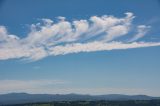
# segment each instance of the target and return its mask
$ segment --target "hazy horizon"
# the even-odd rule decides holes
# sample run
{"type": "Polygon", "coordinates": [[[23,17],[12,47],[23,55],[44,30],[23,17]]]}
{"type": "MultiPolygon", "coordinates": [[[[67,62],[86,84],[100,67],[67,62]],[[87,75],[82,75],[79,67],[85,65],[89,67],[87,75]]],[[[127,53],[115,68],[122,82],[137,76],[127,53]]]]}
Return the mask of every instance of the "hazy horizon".
{"type": "Polygon", "coordinates": [[[0,94],[1,95],[15,94],[30,94],[28,95],[32,94],[30,95],[34,94],[32,95],[37,94],[38,94],[42,95],[40,94],[44,95],[42,94],[47,95],[85,95],[83,96],[87,95],[92,96],[96,96],[109,95],[120,95],[133,96],[143,96],[156,97],[160,97],[160,96],[154,96],[142,94],[85,94],[81,93],[83,94],[77,93],[34,93],[20,92],[7,92],[9,93],[4,93],[0,94]]]}

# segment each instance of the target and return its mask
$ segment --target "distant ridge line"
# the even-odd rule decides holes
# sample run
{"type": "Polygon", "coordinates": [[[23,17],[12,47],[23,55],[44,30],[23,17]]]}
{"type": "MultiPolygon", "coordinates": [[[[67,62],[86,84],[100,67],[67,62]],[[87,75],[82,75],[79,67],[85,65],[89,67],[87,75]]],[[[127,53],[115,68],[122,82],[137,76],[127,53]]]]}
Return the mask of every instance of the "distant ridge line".
{"type": "Polygon", "coordinates": [[[0,94],[0,105],[11,104],[27,103],[44,102],[61,101],[74,101],[83,100],[87,101],[100,100],[114,100],[112,101],[117,100],[149,100],[160,99],[160,97],[155,97],[144,95],[131,95],[115,94],[99,95],[80,94],[70,93],[72,94],[36,94],[20,93],[9,93],[7,94],[0,94]]]}

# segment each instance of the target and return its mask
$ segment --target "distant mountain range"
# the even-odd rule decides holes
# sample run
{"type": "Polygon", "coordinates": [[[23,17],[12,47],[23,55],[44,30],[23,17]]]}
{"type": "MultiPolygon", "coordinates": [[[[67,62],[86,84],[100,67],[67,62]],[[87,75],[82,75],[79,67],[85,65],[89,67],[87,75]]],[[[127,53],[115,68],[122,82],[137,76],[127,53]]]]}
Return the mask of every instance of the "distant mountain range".
{"type": "Polygon", "coordinates": [[[60,94],[35,94],[19,93],[11,93],[7,94],[1,94],[0,97],[0,105],[9,104],[13,104],[28,103],[43,102],[60,101],[70,101],[83,100],[87,101],[102,100],[147,100],[160,99],[160,97],[154,97],[143,95],[126,95],[116,94],[100,95],[88,95],[72,94],[62,94],[64,95],[60,94]]]}

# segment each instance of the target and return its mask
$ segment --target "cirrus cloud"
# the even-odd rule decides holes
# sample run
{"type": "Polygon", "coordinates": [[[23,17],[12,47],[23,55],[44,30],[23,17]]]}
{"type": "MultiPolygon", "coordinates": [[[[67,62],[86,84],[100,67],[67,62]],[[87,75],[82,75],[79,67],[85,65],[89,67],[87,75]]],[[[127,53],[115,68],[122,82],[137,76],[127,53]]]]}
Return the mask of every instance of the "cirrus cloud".
{"type": "Polygon", "coordinates": [[[35,61],[51,55],[55,56],[56,55],[62,55],[72,53],[87,52],[91,52],[108,50],[123,49],[127,49],[145,47],[156,46],[160,46],[160,42],[137,42],[135,41],[145,36],[150,27],[151,26],[142,25],[138,25],[136,30],[131,28],[133,24],[132,22],[135,17],[133,13],[129,12],[127,12],[125,17],[115,17],[110,15],[96,16],[91,16],[88,20],[84,19],[79,20],[75,20],[71,22],[70,21],[66,21],[66,17],[58,17],[59,22],[55,22],[50,19],[42,19],[42,23],[32,24],[31,27],[31,31],[24,38],[20,38],[16,35],[10,34],[7,30],[5,26],[0,26],[0,60],[3,60],[17,58],[21,58],[29,59],[33,61],[35,61]],[[124,36],[128,36],[130,32],[134,31],[133,30],[138,33],[133,36],[130,40],[126,42],[122,41],[118,41],[116,40],[124,36]]]}

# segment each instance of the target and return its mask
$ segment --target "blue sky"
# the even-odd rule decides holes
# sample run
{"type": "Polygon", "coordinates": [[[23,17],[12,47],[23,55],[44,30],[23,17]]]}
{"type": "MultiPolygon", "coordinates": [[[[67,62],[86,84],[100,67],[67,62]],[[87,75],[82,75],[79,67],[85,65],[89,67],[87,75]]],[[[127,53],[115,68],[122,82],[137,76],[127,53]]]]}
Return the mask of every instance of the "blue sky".
{"type": "Polygon", "coordinates": [[[125,0],[121,1],[113,0],[66,0],[40,0],[42,1],[34,0],[16,0],[12,1],[6,0],[1,0],[0,3],[0,85],[0,93],[18,92],[39,93],[66,93],[95,94],[109,94],[113,93],[126,94],[144,94],[156,96],[160,96],[159,91],[160,87],[159,83],[160,79],[160,36],[159,38],[160,22],[160,2],[157,0],[149,0],[133,1],[125,0]]]}

